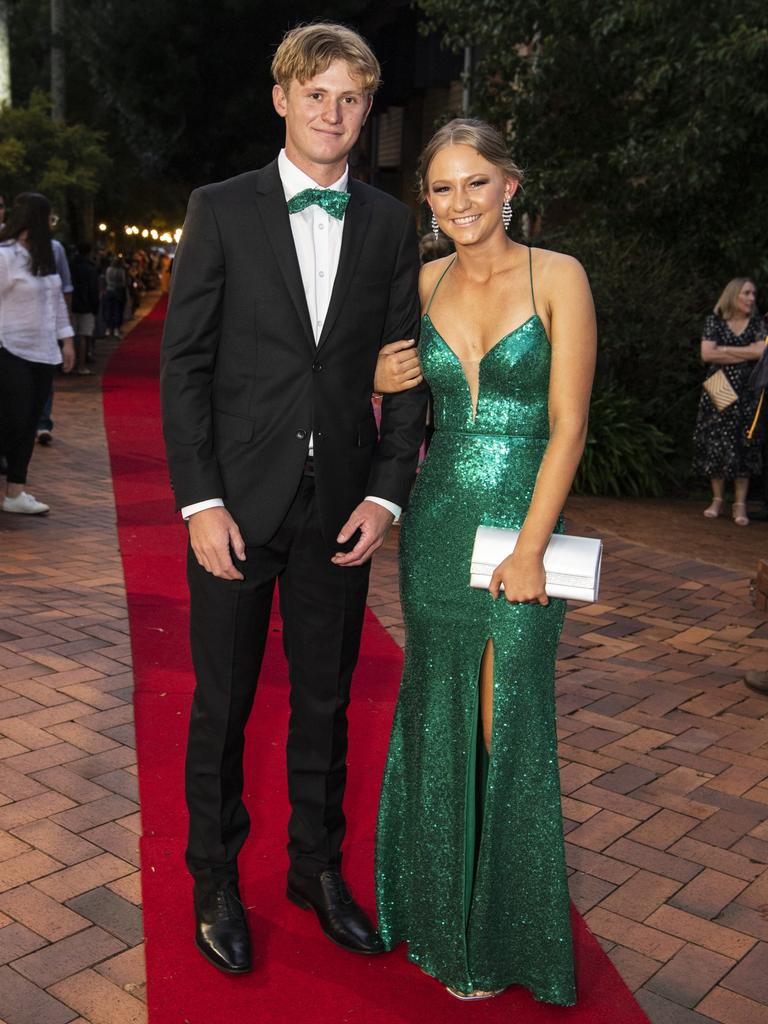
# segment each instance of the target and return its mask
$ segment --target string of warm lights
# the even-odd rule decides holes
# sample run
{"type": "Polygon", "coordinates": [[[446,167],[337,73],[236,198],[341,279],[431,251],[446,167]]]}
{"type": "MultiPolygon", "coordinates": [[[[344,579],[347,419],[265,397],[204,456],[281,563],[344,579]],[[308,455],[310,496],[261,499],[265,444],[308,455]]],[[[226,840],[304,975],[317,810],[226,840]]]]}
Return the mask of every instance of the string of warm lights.
{"type": "MultiPolygon", "coordinates": [[[[123,230],[126,236],[137,236],[154,241],[169,244],[178,243],[182,233],[182,228],[176,228],[172,234],[170,231],[159,232],[156,228],[141,228],[135,225],[125,225],[123,230]]],[[[105,222],[98,223],[98,229],[100,233],[114,233],[105,222]]]]}

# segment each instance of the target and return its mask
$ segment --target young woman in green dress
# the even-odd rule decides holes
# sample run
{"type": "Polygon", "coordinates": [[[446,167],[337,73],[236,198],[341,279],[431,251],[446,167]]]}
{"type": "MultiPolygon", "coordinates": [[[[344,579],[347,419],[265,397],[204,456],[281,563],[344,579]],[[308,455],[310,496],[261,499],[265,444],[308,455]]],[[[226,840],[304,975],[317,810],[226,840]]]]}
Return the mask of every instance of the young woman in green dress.
{"type": "MultiPolygon", "coordinates": [[[[517,244],[506,233],[501,213],[519,186],[521,176],[496,130],[476,120],[455,120],[437,131],[421,160],[422,192],[440,229],[454,241],[456,253],[423,266],[420,284],[423,313],[419,351],[422,371],[433,393],[435,433],[401,529],[401,596],[406,629],[405,664],[380,803],[376,858],[376,883],[380,930],[387,949],[407,941],[409,958],[461,999],[487,998],[514,984],[526,986],[537,1000],[568,1006],[576,1002],[555,731],[554,666],[566,603],[546,596],[542,556],[552,533],[562,529],[561,512],[584,446],[596,344],[594,310],[585,271],[573,257],[517,244]],[[469,589],[470,557],[476,528],[480,523],[521,529],[516,551],[496,568],[489,591],[469,589]]],[[[407,350],[391,356],[391,391],[413,383],[419,376],[396,371],[407,350]]]]}

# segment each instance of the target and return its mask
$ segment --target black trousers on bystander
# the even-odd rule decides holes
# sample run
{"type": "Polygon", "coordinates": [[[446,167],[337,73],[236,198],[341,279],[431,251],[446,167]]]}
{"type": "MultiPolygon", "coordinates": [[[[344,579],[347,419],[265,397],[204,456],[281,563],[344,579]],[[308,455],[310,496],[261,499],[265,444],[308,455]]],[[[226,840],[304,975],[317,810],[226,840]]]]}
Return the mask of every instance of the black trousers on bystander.
{"type": "Polygon", "coordinates": [[[9,483],[25,484],[36,437],[37,424],[51,388],[55,368],[53,365],[29,361],[10,353],[7,349],[0,347],[0,451],[5,455],[7,463],[7,479],[9,483]]]}

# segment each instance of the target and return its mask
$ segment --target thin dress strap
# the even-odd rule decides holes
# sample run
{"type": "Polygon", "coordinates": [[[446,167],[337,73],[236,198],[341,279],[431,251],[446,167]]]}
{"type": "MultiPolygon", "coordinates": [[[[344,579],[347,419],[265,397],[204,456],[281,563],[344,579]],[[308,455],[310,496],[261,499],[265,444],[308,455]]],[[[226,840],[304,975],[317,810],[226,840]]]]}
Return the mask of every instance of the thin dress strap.
{"type": "Polygon", "coordinates": [[[454,257],[445,268],[439,278],[430,296],[424,315],[428,315],[434,298],[437,291],[445,275],[453,265],[457,257],[456,253],[454,257]]]}
{"type": "Polygon", "coordinates": [[[537,317],[538,315],[535,300],[534,287],[533,282],[532,259],[532,249],[529,245],[529,270],[530,274],[531,294],[534,313],[537,317]]]}

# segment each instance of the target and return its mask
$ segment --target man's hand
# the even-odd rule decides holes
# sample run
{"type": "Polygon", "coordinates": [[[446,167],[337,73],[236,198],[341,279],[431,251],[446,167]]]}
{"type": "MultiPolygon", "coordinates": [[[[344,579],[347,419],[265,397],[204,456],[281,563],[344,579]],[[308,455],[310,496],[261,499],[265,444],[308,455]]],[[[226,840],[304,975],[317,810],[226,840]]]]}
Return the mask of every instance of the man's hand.
{"type": "Polygon", "coordinates": [[[337,552],[331,560],[334,564],[347,567],[363,565],[382,544],[393,521],[394,517],[390,511],[375,502],[365,500],[358,505],[342,528],[337,538],[337,543],[344,543],[352,537],[356,530],[360,529],[360,538],[352,550],[346,553],[337,552]]]}
{"type": "Polygon", "coordinates": [[[380,349],[374,378],[374,392],[383,394],[400,392],[417,386],[423,379],[418,355],[414,338],[389,343],[380,349]]]}
{"type": "Polygon", "coordinates": [[[71,372],[74,367],[76,359],[73,339],[69,337],[62,341],[62,372],[66,374],[71,372]]]}
{"type": "Polygon", "coordinates": [[[197,512],[190,517],[188,525],[191,545],[198,562],[206,570],[219,578],[231,580],[243,580],[244,576],[234,565],[230,552],[230,547],[240,561],[245,561],[245,545],[238,526],[225,507],[213,507],[197,512]]]}

